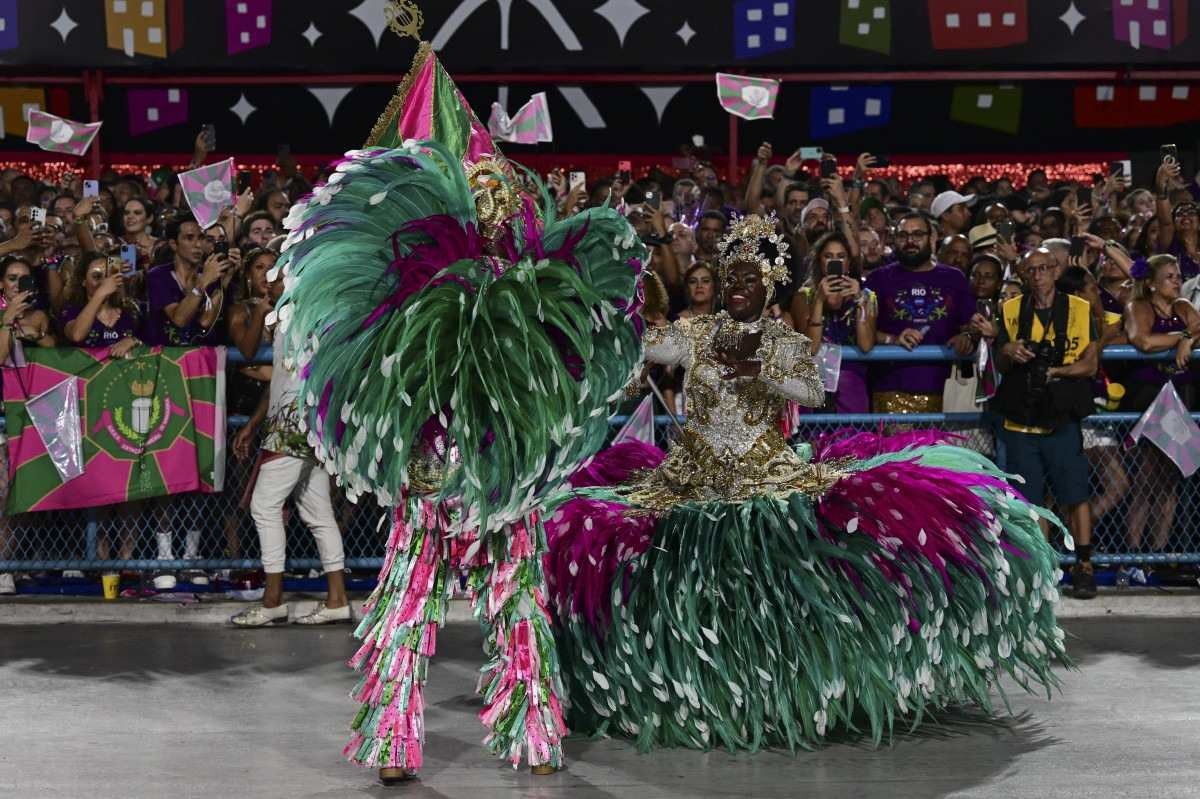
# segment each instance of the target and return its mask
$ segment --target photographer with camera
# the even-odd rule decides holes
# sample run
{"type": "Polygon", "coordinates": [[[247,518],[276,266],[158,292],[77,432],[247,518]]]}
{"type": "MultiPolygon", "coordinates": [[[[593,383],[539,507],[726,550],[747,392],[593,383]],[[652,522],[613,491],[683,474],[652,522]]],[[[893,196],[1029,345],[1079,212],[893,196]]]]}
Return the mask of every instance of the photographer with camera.
{"type": "MultiPolygon", "coordinates": [[[[1003,304],[997,344],[999,348],[998,365],[1003,377],[991,409],[1003,418],[1001,433],[1007,452],[1006,470],[1025,479],[1018,488],[1031,503],[1043,505],[1047,478],[1052,482],[1055,498],[1066,510],[1078,560],[1071,572],[1075,598],[1094,598],[1096,591],[1091,561],[1091,531],[1089,463],[1083,449],[1080,421],[1094,410],[1092,384],[1099,362],[1098,332],[1088,301],[1056,290],[1056,262],[1049,251],[1040,247],[1025,254],[1021,263],[1030,291],[1003,304]]],[[[1043,530],[1048,533],[1048,522],[1040,520],[1043,530]]]]}

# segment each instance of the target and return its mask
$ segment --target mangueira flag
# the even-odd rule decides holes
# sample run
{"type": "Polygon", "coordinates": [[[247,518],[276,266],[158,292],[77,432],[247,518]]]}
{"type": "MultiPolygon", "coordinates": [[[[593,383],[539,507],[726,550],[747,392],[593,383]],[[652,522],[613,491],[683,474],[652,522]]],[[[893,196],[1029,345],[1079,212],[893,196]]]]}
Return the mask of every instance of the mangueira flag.
{"type": "Polygon", "coordinates": [[[109,359],[107,349],[54,348],[25,350],[25,365],[2,370],[11,482],[6,508],[7,514],[100,506],[184,492],[220,492],[223,487],[225,455],[225,349],[209,348],[138,348],[129,359],[109,359]],[[75,379],[79,401],[47,422],[45,413],[31,415],[26,404],[64,385],[75,379]],[[82,445],[82,473],[66,479],[54,456],[62,441],[78,435],[82,445]]]}

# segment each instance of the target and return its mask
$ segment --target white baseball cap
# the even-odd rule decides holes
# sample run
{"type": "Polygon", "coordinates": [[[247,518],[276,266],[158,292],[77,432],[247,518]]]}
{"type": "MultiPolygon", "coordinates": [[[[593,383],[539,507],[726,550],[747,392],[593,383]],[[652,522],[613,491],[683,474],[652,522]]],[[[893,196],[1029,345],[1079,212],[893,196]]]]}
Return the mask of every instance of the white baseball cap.
{"type": "Polygon", "coordinates": [[[968,195],[964,195],[952,190],[948,190],[940,193],[934,198],[930,207],[930,212],[935,219],[939,219],[947,211],[955,205],[961,204],[972,205],[976,199],[976,195],[972,194],[968,195]]]}
{"type": "Polygon", "coordinates": [[[828,212],[830,209],[830,203],[822,197],[812,198],[803,209],[801,213],[801,226],[812,209],[823,209],[828,212]]]}

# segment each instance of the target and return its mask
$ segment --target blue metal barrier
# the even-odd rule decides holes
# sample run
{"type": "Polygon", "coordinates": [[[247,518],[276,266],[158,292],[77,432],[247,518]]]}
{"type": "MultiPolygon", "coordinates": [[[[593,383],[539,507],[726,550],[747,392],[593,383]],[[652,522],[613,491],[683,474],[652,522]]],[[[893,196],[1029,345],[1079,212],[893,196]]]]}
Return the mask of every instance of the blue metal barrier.
{"type": "MultiPolygon", "coordinates": [[[[5,520],[10,540],[7,557],[0,557],[0,572],[56,569],[116,570],[257,569],[257,537],[247,515],[237,508],[237,499],[248,467],[231,458],[225,495],[181,495],[161,501],[167,509],[165,520],[152,509],[129,521],[138,531],[132,560],[98,559],[100,537],[106,530],[94,510],[30,514],[5,520]],[[182,544],[182,531],[198,528],[203,535],[199,558],[159,560],[145,556],[153,553],[155,534],[163,523],[175,534],[177,544],[182,544]],[[230,538],[238,542],[239,553],[218,555],[230,538]]],[[[1133,552],[1125,545],[1121,510],[1131,504],[1127,495],[1096,525],[1094,561],[1099,564],[1138,563],[1200,563],[1200,480],[1181,478],[1171,485],[1153,487],[1176,497],[1177,507],[1171,547],[1162,552],[1133,552]]],[[[799,415],[797,440],[808,440],[821,433],[837,429],[876,430],[890,425],[945,430],[962,435],[965,445],[995,458],[994,417],[980,413],[890,415],[809,413],[799,415]]],[[[1091,442],[1089,453],[1100,453],[1092,477],[1097,497],[1105,492],[1104,480],[1116,470],[1130,479],[1141,466],[1140,452],[1148,443],[1128,451],[1121,446],[1126,434],[1141,416],[1134,413],[1099,413],[1083,423],[1091,442]]],[[[348,566],[354,569],[378,569],[388,529],[377,526],[387,512],[372,505],[340,506],[348,566]]],[[[932,362],[962,359],[949,348],[922,346],[911,351],[895,346],[878,346],[868,353],[844,347],[843,360],[874,362],[932,362]]],[[[310,537],[294,519],[288,530],[289,569],[321,568],[310,537]]],[[[1147,356],[1128,346],[1111,346],[1103,352],[1104,360],[1168,360],[1173,352],[1147,356]]],[[[676,432],[668,415],[655,416],[657,442],[665,447],[676,432]]],[[[265,346],[249,361],[230,348],[227,357],[230,364],[271,363],[272,350],[265,346]]],[[[245,425],[246,417],[234,416],[228,419],[231,430],[245,425]]],[[[614,431],[629,418],[619,414],[609,420],[614,431]]],[[[1062,562],[1072,562],[1073,556],[1063,551],[1062,562]]],[[[108,528],[107,536],[117,540],[119,533],[108,528]]]]}

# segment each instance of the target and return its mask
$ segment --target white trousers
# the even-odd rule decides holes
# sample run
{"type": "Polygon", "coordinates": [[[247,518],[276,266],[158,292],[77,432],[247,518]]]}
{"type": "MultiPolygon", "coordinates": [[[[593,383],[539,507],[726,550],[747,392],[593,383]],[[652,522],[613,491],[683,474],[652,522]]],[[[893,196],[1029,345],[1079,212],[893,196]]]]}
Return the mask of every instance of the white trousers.
{"type": "Polygon", "coordinates": [[[252,497],[250,511],[259,536],[264,571],[269,574],[284,572],[286,533],[282,513],[284,502],[295,492],[297,510],[302,520],[314,535],[324,572],[341,571],[344,567],[344,559],[342,537],[332,509],[329,475],[314,462],[286,455],[282,455],[262,463],[252,497]]]}

